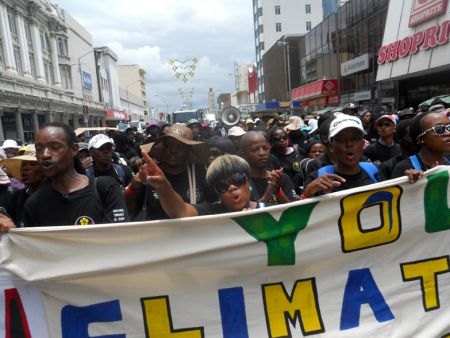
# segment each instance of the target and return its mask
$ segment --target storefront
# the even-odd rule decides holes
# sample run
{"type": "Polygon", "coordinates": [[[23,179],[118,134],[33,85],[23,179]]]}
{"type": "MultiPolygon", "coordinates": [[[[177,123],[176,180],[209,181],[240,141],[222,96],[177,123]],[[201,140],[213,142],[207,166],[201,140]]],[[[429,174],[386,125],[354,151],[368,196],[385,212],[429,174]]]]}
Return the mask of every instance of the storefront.
{"type": "Polygon", "coordinates": [[[296,88],[292,90],[292,100],[295,102],[300,102],[303,108],[306,113],[310,112],[314,110],[318,110],[324,107],[331,106],[337,106],[339,102],[338,91],[338,83],[336,79],[329,80],[322,80],[303,86],[296,88]]]}
{"type": "Polygon", "coordinates": [[[112,109],[108,109],[106,112],[106,127],[116,127],[120,122],[125,123],[129,120],[129,116],[127,112],[122,112],[116,111],[112,109]]]}
{"type": "Polygon", "coordinates": [[[399,89],[398,94],[399,108],[411,106],[417,108],[418,104],[432,97],[439,95],[450,94],[450,11],[449,0],[406,0],[404,1],[390,1],[388,16],[384,35],[383,44],[380,48],[377,61],[378,65],[377,81],[399,81],[399,89]]]}

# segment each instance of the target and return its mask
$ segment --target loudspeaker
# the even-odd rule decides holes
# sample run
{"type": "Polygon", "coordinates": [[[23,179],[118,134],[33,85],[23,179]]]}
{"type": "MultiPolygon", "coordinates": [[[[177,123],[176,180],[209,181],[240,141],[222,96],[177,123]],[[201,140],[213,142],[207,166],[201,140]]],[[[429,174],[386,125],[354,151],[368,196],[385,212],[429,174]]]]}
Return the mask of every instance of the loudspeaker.
{"type": "Polygon", "coordinates": [[[225,125],[229,126],[233,126],[237,124],[239,122],[241,115],[239,109],[235,107],[231,106],[229,106],[224,109],[221,114],[221,119],[225,125]]]}

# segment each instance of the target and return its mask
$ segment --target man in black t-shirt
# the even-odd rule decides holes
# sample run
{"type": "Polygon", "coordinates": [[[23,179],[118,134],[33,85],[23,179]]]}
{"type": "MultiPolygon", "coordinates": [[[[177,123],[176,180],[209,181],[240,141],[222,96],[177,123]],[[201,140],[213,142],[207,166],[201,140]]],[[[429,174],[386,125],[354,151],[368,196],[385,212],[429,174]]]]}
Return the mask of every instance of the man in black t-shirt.
{"type": "Polygon", "coordinates": [[[371,161],[378,165],[382,162],[386,161],[397,156],[401,154],[401,148],[399,144],[395,143],[394,138],[396,123],[395,119],[393,115],[383,115],[376,120],[376,129],[379,136],[379,139],[375,142],[369,145],[364,151],[364,155],[368,157],[371,161]]]}
{"type": "Polygon", "coordinates": [[[78,173],[75,166],[80,164],[77,160],[78,147],[76,135],[70,126],[60,123],[49,123],[37,133],[35,146],[36,150],[36,157],[44,175],[50,180],[50,185],[42,188],[33,194],[27,201],[24,207],[24,223],[25,227],[69,225],[84,225],[104,223],[123,222],[128,221],[128,216],[120,187],[111,177],[101,177],[91,181],[87,176],[78,173]]]}
{"type": "Polygon", "coordinates": [[[102,134],[98,134],[90,139],[88,146],[89,152],[92,158],[92,166],[86,167],[86,172],[89,177],[110,176],[120,185],[124,188],[131,182],[133,175],[131,169],[127,166],[120,164],[113,163],[113,156],[114,152],[113,145],[114,145],[113,140],[106,135],[102,134]]]}

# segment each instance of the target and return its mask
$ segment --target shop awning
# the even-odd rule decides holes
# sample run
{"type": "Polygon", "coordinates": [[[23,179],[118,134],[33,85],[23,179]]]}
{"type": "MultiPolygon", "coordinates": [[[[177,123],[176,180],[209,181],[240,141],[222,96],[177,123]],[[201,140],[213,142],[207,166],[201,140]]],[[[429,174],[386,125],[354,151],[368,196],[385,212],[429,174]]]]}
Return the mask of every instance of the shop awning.
{"type": "Polygon", "coordinates": [[[337,93],[338,84],[336,78],[331,80],[321,80],[304,86],[298,87],[292,90],[292,101],[298,101],[306,99],[311,99],[322,96],[333,95],[337,93]]]}

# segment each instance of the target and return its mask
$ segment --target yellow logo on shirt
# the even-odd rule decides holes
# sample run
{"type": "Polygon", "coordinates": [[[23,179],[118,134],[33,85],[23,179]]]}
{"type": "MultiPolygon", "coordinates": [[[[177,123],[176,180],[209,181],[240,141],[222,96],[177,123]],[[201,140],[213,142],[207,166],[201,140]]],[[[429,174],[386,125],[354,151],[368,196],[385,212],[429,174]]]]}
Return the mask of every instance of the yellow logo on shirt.
{"type": "Polygon", "coordinates": [[[76,220],[75,225],[79,225],[83,226],[95,224],[95,223],[92,218],[91,218],[88,216],[81,216],[76,220]]]}

